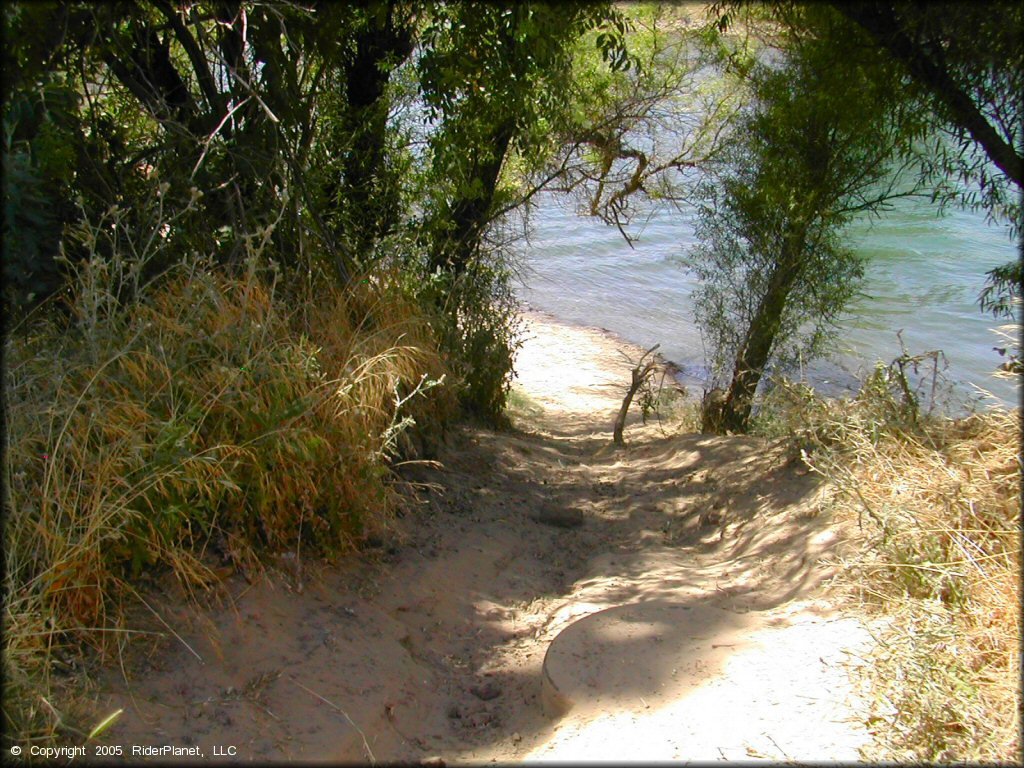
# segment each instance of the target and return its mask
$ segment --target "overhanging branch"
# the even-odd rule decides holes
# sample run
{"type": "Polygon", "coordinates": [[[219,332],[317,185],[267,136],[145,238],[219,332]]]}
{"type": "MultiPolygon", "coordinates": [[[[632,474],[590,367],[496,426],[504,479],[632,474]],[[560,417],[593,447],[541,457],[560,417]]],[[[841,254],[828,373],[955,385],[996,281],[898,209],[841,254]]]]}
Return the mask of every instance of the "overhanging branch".
{"type": "Polygon", "coordinates": [[[947,109],[952,120],[966,131],[1000,170],[1020,188],[1024,189],[1024,160],[988,121],[968,94],[954,81],[938,49],[927,51],[913,42],[902,27],[891,6],[883,3],[861,4],[834,2],[833,6],[838,12],[864,29],[877,44],[906,66],[912,76],[934,96],[947,109]]]}

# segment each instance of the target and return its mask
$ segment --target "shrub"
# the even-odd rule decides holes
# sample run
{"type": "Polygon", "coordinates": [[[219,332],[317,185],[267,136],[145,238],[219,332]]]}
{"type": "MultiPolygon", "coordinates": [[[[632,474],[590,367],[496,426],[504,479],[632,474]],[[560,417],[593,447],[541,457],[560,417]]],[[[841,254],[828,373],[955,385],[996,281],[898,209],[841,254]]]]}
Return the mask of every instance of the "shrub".
{"type": "Polygon", "coordinates": [[[511,273],[505,267],[476,263],[456,277],[449,273],[438,273],[427,278],[418,288],[420,298],[424,305],[439,308],[435,323],[438,329],[440,347],[455,374],[460,404],[464,412],[489,424],[501,426],[508,425],[505,411],[512,382],[515,354],[520,345],[520,306],[511,288],[511,273]]]}
{"type": "Polygon", "coordinates": [[[919,412],[920,398],[908,387],[903,366],[878,367],[855,398],[827,401],[816,397],[808,388],[784,383],[776,388],[760,424],[772,426],[776,435],[787,431],[811,468],[827,479],[830,490],[825,502],[849,536],[847,554],[838,561],[837,587],[865,611],[882,619],[878,645],[865,673],[874,693],[873,730],[878,745],[868,759],[924,761],[1014,761],[1019,759],[1020,599],[1020,497],[1019,410],[996,409],[956,419],[919,412]]]}
{"type": "Polygon", "coordinates": [[[170,572],[190,590],[212,584],[214,567],[258,568],[262,553],[294,548],[338,556],[387,526],[397,497],[386,481],[399,434],[417,420],[438,423],[450,409],[445,386],[420,397],[446,377],[433,334],[414,302],[403,295],[390,275],[359,281],[344,294],[322,278],[285,294],[278,271],[254,256],[241,274],[231,275],[195,259],[172,270],[124,305],[113,298],[132,271],[96,256],[78,270],[68,302],[71,313],[37,313],[6,340],[5,552],[6,606],[4,732],[28,740],[54,738],[58,726],[68,732],[51,703],[50,666],[58,646],[107,648],[114,629],[125,629],[125,613],[135,594],[134,578],[144,571],[170,572]]]}

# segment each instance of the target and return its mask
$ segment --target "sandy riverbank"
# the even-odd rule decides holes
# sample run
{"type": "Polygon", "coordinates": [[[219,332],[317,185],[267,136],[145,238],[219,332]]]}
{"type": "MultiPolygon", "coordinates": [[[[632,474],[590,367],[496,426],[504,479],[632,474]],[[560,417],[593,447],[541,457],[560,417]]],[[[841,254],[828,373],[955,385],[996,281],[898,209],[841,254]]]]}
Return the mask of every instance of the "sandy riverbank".
{"type": "Polygon", "coordinates": [[[813,478],[760,439],[673,434],[662,424],[629,424],[626,450],[611,449],[611,426],[629,376],[628,357],[642,352],[601,331],[564,325],[538,313],[529,313],[519,363],[512,431],[497,433],[467,426],[455,429],[435,466],[409,466],[403,472],[410,491],[409,513],[394,523],[394,540],[332,568],[285,557],[263,582],[229,581],[227,599],[204,612],[188,608],[171,591],[152,595],[154,607],[177,635],[105,675],[97,704],[125,710],[108,739],[115,744],[197,745],[211,758],[214,746],[233,746],[235,760],[362,762],[577,760],[854,760],[869,737],[844,664],[865,649],[869,636],[856,620],[836,614],[819,589],[827,573],[817,562],[837,542],[813,478]],[[573,698],[573,708],[555,717],[541,706],[543,660],[562,631],[588,616],[623,605],[678,607],[686,616],[631,643],[601,643],[556,673],[573,698]],[[639,663],[637,674],[612,668],[639,663]]]}

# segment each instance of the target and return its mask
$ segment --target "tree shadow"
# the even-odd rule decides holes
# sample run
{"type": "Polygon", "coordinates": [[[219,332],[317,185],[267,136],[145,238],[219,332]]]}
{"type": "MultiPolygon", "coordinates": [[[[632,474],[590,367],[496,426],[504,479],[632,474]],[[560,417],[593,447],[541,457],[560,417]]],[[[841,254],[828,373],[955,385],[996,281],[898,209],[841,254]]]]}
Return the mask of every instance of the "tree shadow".
{"type": "MultiPolygon", "coordinates": [[[[512,430],[501,435],[471,430],[445,459],[450,471],[472,474],[483,481],[463,511],[486,521],[498,506],[518,514],[542,507],[580,510],[584,521],[578,528],[550,531],[550,554],[559,553],[546,567],[561,576],[535,592],[532,584],[480,586],[493,605],[506,606],[543,598],[562,607],[548,620],[543,637],[553,641],[560,631],[574,631],[603,609],[650,604],[667,612],[697,607],[720,618],[705,621],[704,636],[725,647],[747,612],[771,610],[801,596],[825,577],[817,562],[829,545],[827,516],[818,514],[819,481],[788,457],[781,445],[750,437],[724,438],[690,434],[651,438],[619,451],[609,450],[610,434],[592,429],[576,432],[573,424],[564,432],[512,430]],[[471,464],[461,464],[459,454],[471,448],[471,464]],[[574,614],[573,602],[586,607],[574,614]]],[[[655,622],[659,642],[644,633],[609,639],[614,653],[632,660],[636,684],[624,680],[619,689],[625,700],[645,696],[646,686],[678,670],[678,658],[649,652],[650,641],[679,647],[687,630],[687,623],[655,622]]],[[[528,711],[474,735],[474,743],[496,745],[510,739],[513,729],[528,742],[555,726],[539,709],[540,661],[514,671],[504,667],[495,673],[509,690],[527,699],[528,711]]],[[[509,651],[509,643],[499,642],[483,654],[496,660],[509,651]]],[[[725,650],[707,663],[711,675],[729,654],[725,650]]],[[[616,707],[616,700],[604,698],[604,705],[616,707]]],[[[454,751],[469,755],[472,746],[454,751]]]]}

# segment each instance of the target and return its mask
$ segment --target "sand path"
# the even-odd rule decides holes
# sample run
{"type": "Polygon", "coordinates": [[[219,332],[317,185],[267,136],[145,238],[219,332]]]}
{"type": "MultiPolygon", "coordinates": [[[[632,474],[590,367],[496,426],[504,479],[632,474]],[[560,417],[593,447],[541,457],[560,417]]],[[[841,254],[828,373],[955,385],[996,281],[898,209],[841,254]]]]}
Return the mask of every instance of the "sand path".
{"type": "Polygon", "coordinates": [[[99,706],[126,709],[107,741],[124,746],[198,746],[208,760],[442,763],[541,760],[858,760],[858,748],[870,740],[845,665],[866,652],[869,635],[855,619],[836,614],[819,587],[827,572],[817,561],[837,540],[819,506],[815,481],[774,447],[758,439],[666,434],[657,423],[627,427],[628,448],[613,451],[609,434],[631,367],[619,354],[640,352],[601,332],[565,326],[537,313],[528,313],[526,341],[520,355],[515,431],[500,433],[467,427],[456,429],[439,456],[443,468],[409,467],[405,479],[418,484],[413,511],[396,522],[397,544],[387,544],[327,570],[289,556],[256,585],[232,580],[222,606],[203,611],[187,608],[172,594],[153,594],[154,606],[179,635],[102,678],[99,706]],[[541,676],[550,647],[549,668],[567,705],[555,713],[541,676]]]}

